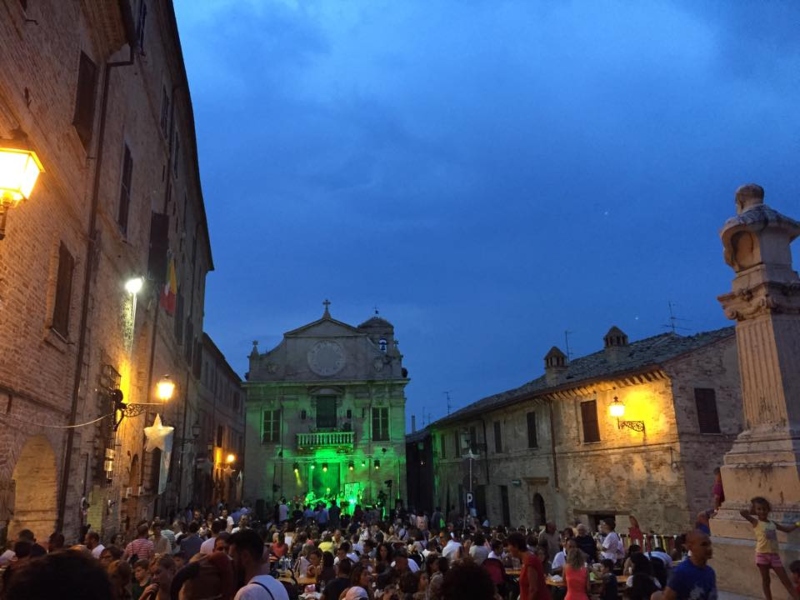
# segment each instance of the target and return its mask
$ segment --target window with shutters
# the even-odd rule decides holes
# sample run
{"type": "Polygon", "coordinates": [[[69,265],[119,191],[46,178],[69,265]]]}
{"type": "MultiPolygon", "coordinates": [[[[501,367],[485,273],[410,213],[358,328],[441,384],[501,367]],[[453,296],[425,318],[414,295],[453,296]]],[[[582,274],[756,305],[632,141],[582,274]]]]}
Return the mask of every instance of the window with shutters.
{"type": "Polygon", "coordinates": [[[224,426],[222,425],[218,425],[217,427],[216,440],[216,445],[217,447],[221,447],[223,446],[224,438],[224,426]]]}
{"type": "Polygon", "coordinates": [[[335,429],[337,424],[337,396],[319,396],[316,400],[316,425],[318,429],[327,430],[335,429]]]}
{"type": "Polygon", "coordinates": [[[121,231],[126,234],[128,225],[131,199],[131,186],[133,162],[129,146],[125,143],[124,151],[120,189],[120,194],[117,221],[121,231]]]}
{"type": "Polygon", "coordinates": [[[498,421],[494,421],[494,431],[495,453],[503,453],[502,442],[502,438],[501,423],[498,421]]]}
{"type": "Polygon", "coordinates": [[[583,443],[600,442],[599,426],[597,412],[597,403],[595,400],[581,402],[581,414],[583,430],[583,443]]]}
{"type": "Polygon", "coordinates": [[[538,448],[536,412],[528,412],[526,416],[527,420],[527,440],[528,448],[538,448]]]}
{"type": "Polygon", "coordinates": [[[372,437],[374,441],[387,441],[390,439],[389,430],[389,408],[387,407],[372,408],[372,437]]]}
{"type": "Polygon", "coordinates": [[[721,432],[719,422],[715,390],[711,388],[695,388],[694,390],[700,433],[708,433],[712,434],[721,432]]]}
{"type": "Polygon", "coordinates": [[[71,303],[72,285],[75,263],[74,258],[62,242],[59,248],[59,258],[55,297],[51,328],[65,338],[68,338],[69,330],[69,322],[71,303]]]}
{"type": "Polygon", "coordinates": [[[441,458],[443,459],[447,457],[446,445],[446,439],[444,434],[441,434],[439,438],[440,445],[441,451],[441,458]]]}
{"type": "Polygon", "coordinates": [[[262,443],[276,443],[279,441],[280,433],[280,410],[266,410],[263,414],[263,420],[262,443]]]}
{"type": "Polygon", "coordinates": [[[453,431],[453,437],[454,457],[457,458],[461,455],[461,444],[460,433],[457,431],[453,431]]]}
{"type": "Polygon", "coordinates": [[[82,51],[80,55],[77,88],[73,124],[85,149],[88,149],[92,138],[95,109],[98,70],[96,64],[82,51]]]}

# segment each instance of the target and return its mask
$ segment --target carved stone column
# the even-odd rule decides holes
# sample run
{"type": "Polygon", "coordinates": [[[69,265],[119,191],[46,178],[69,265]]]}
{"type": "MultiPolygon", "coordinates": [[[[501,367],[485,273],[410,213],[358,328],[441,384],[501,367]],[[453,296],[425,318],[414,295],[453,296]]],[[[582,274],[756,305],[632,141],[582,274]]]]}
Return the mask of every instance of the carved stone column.
{"type": "MultiPolygon", "coordinates": [[[[791,242],[800,235],[800,223],[763,204],[764,192],[760,186],[749,183],[736,191],[737,215],[726,222],[721,232],[725,261],[735,272],[731,292],[718,297],[727,317],[735,320],[745,428],[725,457],[721,471],[726,500],[720,512],[711,522],[715,546],[715,566],[721,588],[761,597],[760,579],[754,565],[754,538],[751,525],[738,514],[754,496],[764,496],[773,504],[772,520],[790,523],[800,519],[800,279],[792,267],[791,242]]],[[[800,556],[800,536],[796,533],[788,538],[780,533],[781,553],[786,565],[800,556]]],[[[782,586],[776,580],[775,594],[783,594],[782,586]]]]}

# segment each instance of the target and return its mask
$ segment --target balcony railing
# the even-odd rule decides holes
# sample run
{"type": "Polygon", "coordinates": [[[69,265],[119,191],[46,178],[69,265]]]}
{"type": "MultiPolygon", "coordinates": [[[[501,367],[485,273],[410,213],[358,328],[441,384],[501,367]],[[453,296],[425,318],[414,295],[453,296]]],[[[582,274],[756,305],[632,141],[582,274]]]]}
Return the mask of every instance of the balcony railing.
{"type": "Polygon", "coordinates": [[[297,450],[312,450],[320,448],[337,448],[352,451],[354,443],[354,431],[335,431],[331,432],[296,433],[297,450]]]}

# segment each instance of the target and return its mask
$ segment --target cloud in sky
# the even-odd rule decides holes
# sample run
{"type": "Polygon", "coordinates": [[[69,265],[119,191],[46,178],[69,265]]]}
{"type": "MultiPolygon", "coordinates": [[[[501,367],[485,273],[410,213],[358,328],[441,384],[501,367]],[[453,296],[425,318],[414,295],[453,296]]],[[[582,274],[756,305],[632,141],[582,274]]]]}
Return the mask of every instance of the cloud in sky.
{"type": "Polygon", "coordinates": [[[375,304],[394,325],[413,381],[408,390],[408,413],[444,415],[444,390],[450,390],[455,408],[541,375],[544,354],[570,330],[570,349],[578,355],[598,350],[605,330],[616,323],[634,339],[663,332],[671,300],[682,325],[695,332],[727,325],[715,298],[729,289],[731,274],[722,260],[717,230],[734,211],[733,192],[742,182],[760,182],[773,206],[797,218],[800,44],[793,26],[800,20],[800,6],[793,3],[647,2],[411,1],[175,1],[194,105],[203,183],[217,271],[209,276],[205,326],[237,371],[244,373],[251,339],[260,339],[262,351],[278,342],[283,332],[320,317],[324,297],[331,297],[333,317],[355,324],[369,317],[375,304]]]}

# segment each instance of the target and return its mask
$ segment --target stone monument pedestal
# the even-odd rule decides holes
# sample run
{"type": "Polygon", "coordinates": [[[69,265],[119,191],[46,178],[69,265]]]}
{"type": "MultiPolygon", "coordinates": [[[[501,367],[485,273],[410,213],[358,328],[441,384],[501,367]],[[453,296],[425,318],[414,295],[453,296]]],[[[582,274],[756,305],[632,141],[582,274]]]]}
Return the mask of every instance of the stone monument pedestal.
{"type": "MultiPolygon", "coordinates": [[[[766,498],[772,505],[770,520],[788,525],[800,521],[800,277],[792,270],[791,242],[800,235],[800,224],[764,205],[762,188],[752,184],[740,188],[736,193],[737,215],[726,222],[721,234],[726,262],[736,273],[731,292],[719,297],[728,318],[735,320],[745,426],[725,458],[721,470],[725,500],[718,514],[710,521],[714,548],[713,564],[720,590],[763,598],[760,574],[755,564],[755,538],[752,525],[738,513],[750,507],[750,500],[757,495],[766,498]]],[[[800,533],[800,529],[790,534],[778,533],[781,558],[785,567],[800,557],[800,533]]],[[[789,593],[773,575],[772,591],[775,598],[785,598],[789,593]]]]}

